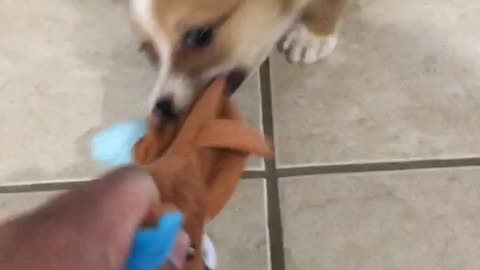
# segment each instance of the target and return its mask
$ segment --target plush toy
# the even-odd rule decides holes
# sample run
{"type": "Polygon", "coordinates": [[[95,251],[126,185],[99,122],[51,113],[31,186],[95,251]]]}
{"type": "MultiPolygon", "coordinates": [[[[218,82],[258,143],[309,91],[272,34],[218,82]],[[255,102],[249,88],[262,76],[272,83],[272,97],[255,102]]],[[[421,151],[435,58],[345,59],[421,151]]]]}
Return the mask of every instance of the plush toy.
{"type": "Polygon", "coordinates": [[[143,166],[154,178],[161,196],[161,204],[152,207],[150,213],[145,219],[145,226],[154,226],[158,219],[165,211],[162,205],[175,204],[183,214],[185,231],[189,234],[194,251],[184,269],[189,270],[200,270],[204,268],[201,254],[204,225],[213,219],[221,211],[232,195],[245,167],[246,161],[251,154],[263,157],[272,157],[271,146],[254,130],[244,125],[236,109],[229,99],[225,89],[225,79],[218,79],[210,85],[189,110],[176,121],[170,121],[159,126],[150,120],[144,125],[137,121],[121,124],[98,135],[93,142],[93,155],[96,160],[109,165],[122,165],[128,163],[131,157],[134,162],[143,166]]]}

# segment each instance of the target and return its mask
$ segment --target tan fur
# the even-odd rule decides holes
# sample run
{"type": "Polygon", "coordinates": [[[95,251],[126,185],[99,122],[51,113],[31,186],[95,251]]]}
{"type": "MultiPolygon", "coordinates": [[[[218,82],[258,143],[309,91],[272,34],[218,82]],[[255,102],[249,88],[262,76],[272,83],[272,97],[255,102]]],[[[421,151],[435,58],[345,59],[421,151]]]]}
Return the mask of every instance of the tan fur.
{"type": "Polygon", "coordinates": [[[258,61],[250,62],[257,59],[256,51],[260,48],[266,46],[272,46],[271,41],[264,41],[270,39],[271,31],[287,17],[287,13],[282,12],[282,8],[276,0],[155,0],[154,16],[158,23],[166,32],[175,49],[173,53],[174,70],[191,74],[196,74],[202,71],[226,62],[238,63],[249,68],[254,68],[258,61]],[[189,28],[210,25],[218,25],[214,43],[206,49],[194,51],[182,49],[179,41],[182,36],[189,28]]]}
{"type": "MultiPolygon", "coordinates": [[[[185,85],[192,85],[193,89],[188,91],[197,91],[205,86],[205,84],[216,76],[228,74],[230,70],[240,68],[251,74],[267,56],[278,41],[294,23],[303,23],[313,35],[324,36],[334,33],[337,22],[347,0],[129,0],[133,2],[140,1],[152,1],[151,14],[155,26],[166,38],[171,50],[170,73],[172,78],[186,78],[190,81],[185,85]],[[213,42],[206,48],[195,50],[185,48],[182,44],[183,37],[189,29],[215,25],[215,36],[213,42]]],[[[158,99],[170,95],[178,81],[169,83],[167,78],[164,86],[157,87],[171,88],[164,91],[160,89],[155,90],[158,99]]],[[[142,25],[137,24],[143,40],[147,42],[154,42],[155,38],[146,29],[142,29],[142,25]]],[[[159,44],[152,44],[158,50],[159,44]]],[[[298,47],[306,44],[293,44],[298,47]]],[[[298,43],[303,40],[294,40],[298,43]]]]}
{"type": "Polygon", "coordinates": [[[330,35],[334,33],[340,16],[348,0],[317,0],[309,4],[305,10],[302,19],[303,23],[307,26],[309,30],[318,35],[330,35]]]}

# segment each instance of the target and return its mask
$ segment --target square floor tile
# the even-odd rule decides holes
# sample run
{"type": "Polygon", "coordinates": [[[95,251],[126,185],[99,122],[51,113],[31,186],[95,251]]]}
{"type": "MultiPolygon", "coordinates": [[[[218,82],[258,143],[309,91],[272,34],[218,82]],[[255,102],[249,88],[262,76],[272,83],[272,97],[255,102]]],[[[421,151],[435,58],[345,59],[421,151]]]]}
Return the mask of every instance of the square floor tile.
{"type": "Polygon", "coordinates": [[[335,52],[326,60],[312,66],[301,66],[288,64],[282,55],[274,54],[271,60],[271,69],[277,154],[280,166],[297,166],[302,165],[440,158],[476,156],[480,153],[480,68],[479,24],[480,1],[449,1],[409,0],[405,1],[387,0],[379,1],[359,0],[349,7],[340,31],[339,43],[335,52]]]}
{"type": "Polygon", "coordinates": [[[220,264],[219,269],[240,270],[249,269],[268,270],[268,254],[267,250],[268,246],[266,220],[266,213],[265,184],[264,180],[252,180],[243,180],[233,198],[219,216],[213,220],[209,227],[208,231],[217,248],[220,264]]]}
{"type": "Polygon", "coordinates": [[[0,222],[1,222],[32,210],[47,202],[48,200],[61,193],[60,191],[53,191],[51,192],[39,192],[17,193],[0,193],[0,222]]]}
{"type": "Polygon", "coordinates": [[[281,180],[281,202],[283,222],[286,265],[286,270],[307,269],[378,270],[388,269],[395,270],[438,269],[454,270],[459,269],[478,269],[480,265],[480,226],[480,168],[472,169],[451,169],[349,174],[297,177],[281,180]]]}
{"type": "MultiPolygon", "coordinates": [[[[258,71],[247,80],[241,88],[237,90],[233,96],[233,99],[236,103],[244,119],[248,125],[258,130],[259,134],[263,132],[261,99],[260,86],[260,77],[258,71]]],[[[253,158],[249,160],[247,168],[251,170],[260,170],[264,169],[264,164],[263,159],[257,158],[253,158]]]]}
{"type": "MultiPolygon", "coordinates": [[[[148,93],[155,79],[154,71],[137,49],[136,39],[132,34],[125,1],[98,1],[90,0],[80,1],[66,0],[24,1],[4,0],[0,13],[0,90],[0,121],[2,125],[0,132],[0,182],[47,180],[90,177],[100,171],[89,159],[88,146],[91,136],[100,128],[116,122],[144,115],[148,93]]],[[[237,98],[250,123],[260,127],[260,105],[258,87],[258,76],[254,76],[244,91],[240,90],[237,98]]],[[[263,164],[257,161],[250,164],[259,169],[263,164]]]]}

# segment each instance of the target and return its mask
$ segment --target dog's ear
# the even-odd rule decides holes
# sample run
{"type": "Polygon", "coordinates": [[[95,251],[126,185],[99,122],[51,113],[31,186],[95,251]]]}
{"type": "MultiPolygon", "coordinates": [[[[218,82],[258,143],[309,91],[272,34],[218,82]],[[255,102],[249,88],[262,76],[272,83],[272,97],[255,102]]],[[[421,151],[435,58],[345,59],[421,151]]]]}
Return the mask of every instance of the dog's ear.
{"type": "Polygon", "coordinates": [[[198,147],[211,148],[217,148],[242,152],[247,154],[251,154],[263,157],[271,157],[272,153],[270,145],[254,130],[237,121],[222,119],[217,119],[208,122],[203,128],[196,139],[196,144],[198,147]]]}

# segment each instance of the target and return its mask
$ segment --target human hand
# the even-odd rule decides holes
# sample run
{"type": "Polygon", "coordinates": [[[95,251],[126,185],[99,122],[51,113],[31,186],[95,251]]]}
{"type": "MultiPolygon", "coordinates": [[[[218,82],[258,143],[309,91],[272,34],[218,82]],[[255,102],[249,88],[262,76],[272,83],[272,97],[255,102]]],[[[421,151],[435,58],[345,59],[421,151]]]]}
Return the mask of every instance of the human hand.
{"type": "MultiPolygon", "coordinates": [[[[58,269],[81,270],[89,269],[94,270],[123,270],[125,266],[130,270],[132,258],[126,263],[131,251],[132,243],[137,243],[143,232],[135,234],[151,206],[159,200],[159,194],[153,181],[147,173],[137,167],[126,167],[112,172],[84,187],[65,193],[37,210],[6,223],[0,227],[0,269],[5,270],[15,269],[30,270],[54,270],[58,269]]],[[[185,259],[189,243],[188,237],[183,231],[176,235],[164,241],[172,243],[176,240],[171,257],[171,262],[177,267],[181,267],[185,259]]],[[[178,215],[174,213],[162,223],[162,218],[157,227],[157,239],[167,231],[180,230],[178,215]]],[[[166,245],[161,253],[170,248],[166,245]]]]}

